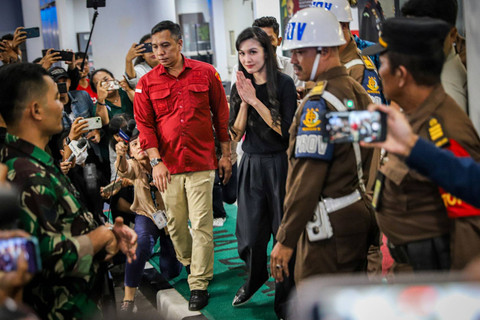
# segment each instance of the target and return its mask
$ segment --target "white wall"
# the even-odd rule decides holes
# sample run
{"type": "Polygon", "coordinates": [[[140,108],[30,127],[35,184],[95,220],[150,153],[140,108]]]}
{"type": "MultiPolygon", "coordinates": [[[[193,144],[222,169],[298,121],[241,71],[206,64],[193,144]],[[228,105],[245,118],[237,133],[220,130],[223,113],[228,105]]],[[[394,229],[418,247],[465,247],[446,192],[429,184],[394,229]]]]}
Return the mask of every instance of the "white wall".
{"type": "MultiPolygon", "coordinates": [[[[231,76],[231,71],[234,65],[238,64],[238,60],[235,49],[233,55],[231,54],[230,45],[235,46],[235,40],[242,31],[253,23],[254,19],[252,7],[252,0],[243,1],[235,0],[223,0],[225,26],[221,29],[224,31],[226,44],[226,51],[222,53],[217,52],[217,54],[225,54],[227,62],[228,76],[225,80],[230,80],[231,76]],[[230,42],[230,31],[234,31],[234,36],[233,43],[230,42]]],[[[268,2],[273,0],[259,0],[268,2]]]]}
{"type": "Polygon", "coordinates": [[[480,1],[464,1],[464,8],[467,45],[467,65],[468,71],[467,75],[468,79],[468,94],[470,117],[478,132],[480,132],[480,92],[479,88],[480,78],[478,71],[480,68],[480,21],[478,17],[480,14],[480,1]]]}
{"type": "MultiPolygon", "coordinates": [[[[25,25],[30,27],[37,26],[41,27],[40,6],[39,1],[26,0],[22,0],[22,6],[23,18],[25,25]]],[[[36,58],[41,56],[41,51],[43,48],[43,37],[40,31],[40,38],[29,39],[26,43],[26,48],[28,56],[30,62],[36,58]]]]}
{"type": "Polygon", "coordinates": [[[213,31],[213,41],[214,59],[214,63],[219,74],[222,80],[226,81],[230,79],[228,69],[227,50],[229,50],[228,44],[225,32],[225,21],[223,0],[213,0],[211,3],[211,13],[214,18],[212,27],[213,31]]]}

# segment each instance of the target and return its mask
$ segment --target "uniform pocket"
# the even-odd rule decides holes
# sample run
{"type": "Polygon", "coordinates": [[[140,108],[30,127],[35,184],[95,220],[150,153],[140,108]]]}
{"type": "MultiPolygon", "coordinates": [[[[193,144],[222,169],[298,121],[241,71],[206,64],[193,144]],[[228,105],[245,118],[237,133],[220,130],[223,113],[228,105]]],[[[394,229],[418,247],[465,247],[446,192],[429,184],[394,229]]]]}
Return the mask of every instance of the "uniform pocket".
{"type": "Polygon", "coordinates": [[[157,90],[151,93],[151,100],[155,111],[157,115],[161,115],[165,114],[170,110],[169,105],[168,99],[170,95],[170,89],[166,88],[164,89],[157,90]]]}
{"type": "Polygon", "coordinates": [[[203,106],[208,106],[208,100],[209,102],[208,94],[209,88],[207,85],[203,84],[190,84],[188,87],[190,94],[192,98],[193,104],[195,108],[199,108],[203,106]]]}

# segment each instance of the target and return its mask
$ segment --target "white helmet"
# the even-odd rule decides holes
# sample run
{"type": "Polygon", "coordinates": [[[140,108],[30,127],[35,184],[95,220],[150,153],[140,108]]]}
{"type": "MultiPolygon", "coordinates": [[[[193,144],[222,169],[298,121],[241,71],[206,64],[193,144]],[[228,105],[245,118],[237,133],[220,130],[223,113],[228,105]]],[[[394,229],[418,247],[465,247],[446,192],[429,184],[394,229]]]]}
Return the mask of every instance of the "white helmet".
{"type": "Polygon", "coordinates": [[[331,12],[321,8],[312,8],[314,7],[300,10],[291,18],[287,26],[284,39],[283,50],[291,50],[301,48],[318,47],[316,48],[327,47],[333,47],[340,46],[346,43],[341,27],[335,16],[331,12]]]}
{"type": "Polygon", "coordinates": [[[350,5],[347,0],[336,0],[320,1],[312,0],[312,7],[320,7],[330,11],[334,14],[339,22],[350,22],[353,20],[350,5]]]}

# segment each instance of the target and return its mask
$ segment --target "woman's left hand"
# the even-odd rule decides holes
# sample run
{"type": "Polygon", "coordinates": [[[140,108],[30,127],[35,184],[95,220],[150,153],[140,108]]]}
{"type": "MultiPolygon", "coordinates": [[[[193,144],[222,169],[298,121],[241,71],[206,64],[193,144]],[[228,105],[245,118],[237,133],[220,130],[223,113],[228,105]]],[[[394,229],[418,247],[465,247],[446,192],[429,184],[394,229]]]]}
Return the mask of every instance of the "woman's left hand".
{"type": "Polygon", "coordinates": [[[247,79],[243,73],[244,72],[238,71],[237,74],[237,90],[242,100],[248,104],[252,106],[254,106],[255,102],[258,100],[256,96],[256,92],[254,87],[250,79],[247,79]]]}

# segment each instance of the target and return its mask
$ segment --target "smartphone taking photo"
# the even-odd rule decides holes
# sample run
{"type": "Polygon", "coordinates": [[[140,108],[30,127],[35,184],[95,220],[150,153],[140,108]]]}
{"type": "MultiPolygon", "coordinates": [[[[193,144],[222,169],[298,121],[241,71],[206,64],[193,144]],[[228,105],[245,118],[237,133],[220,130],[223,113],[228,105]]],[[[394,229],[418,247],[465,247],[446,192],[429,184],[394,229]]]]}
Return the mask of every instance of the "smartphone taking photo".
{"type": "Polygon", "coordinates": [[[143,43],[143,47],[144,51],[141,53],[146,53],[153,52],[152,45],[152,43],[150,42],[148,43],[143,43]]]}
{"type": "MultiPolygon", "coordinates": [[[[58,50],[52,50],[51,53],[55,53],[56,52],[60,53],[60,57],[61,57],[60,61],[72,61],[74,53],[70,51],[58,50]]],[[[42,50],[42,56],[45,56],[48,50],[49,49],[46,49],[42,50]]]]}
{"type": "Polygon", "coordinates": [[[37,238],[33,237],[26,238],[20,237],[14,237],[16,238],[0,239],[0,271],[9,272],[17,270],[19,257],[23,255],[28,264],[28,272],[34,273],[40,270],[41,268],[40,252],[37,238]]]}
{"type": "Polygon", "coordinates": [[[89,117],[91,118],[86,118],[79,121],[81,123],[87,122],[88,124],[87,130],[100,129],[102,126],[102,122],[100,117],[89,117]]]}
{"type": "Polygon", "coordinates": [[[329,134],[323,139],[327,142],[334,143],[343,143],[364,141],[367,142],[375,142],[384,141],[386,138],[386,114],[379,111],[372,112],[364,110],[355,111],[335,112],[327,112],[325,115],[325,121],[324,121],[326,132],[329,134]]]}
{"type": "Polygon", "coordinates": [[[34,27],[30,28],[24,28],[23,31],[26,32],[26,39],[34,38],[39,37],[40,37],[40,28],[38,27],[34,27]]]}
{"type": "Polygon", "coordinates": [[[67,93],[67,84],[64,82],[60,83],[57,83],[58,90],[60,94],[67,93]]]}

